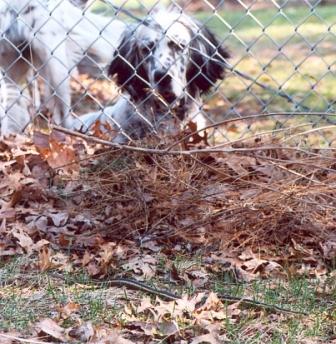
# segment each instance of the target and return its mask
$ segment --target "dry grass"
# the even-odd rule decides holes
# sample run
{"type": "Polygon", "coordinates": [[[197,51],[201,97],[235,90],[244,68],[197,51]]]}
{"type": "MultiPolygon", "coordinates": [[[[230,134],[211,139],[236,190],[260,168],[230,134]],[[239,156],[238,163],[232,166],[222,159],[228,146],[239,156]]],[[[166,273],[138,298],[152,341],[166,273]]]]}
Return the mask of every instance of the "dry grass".
{"type": "Polygon", "coordinates": [[[240,251],[250,246],[257,250],[285,252],[293,242],[299,242],[307,248],[312,249],[320,256],[321,246],[332,240],[334,229],[333,222],[335,207],[335,194],[333,186],[335,181],[335,163],[333,150],[326,155],[306,152],[302,150],[279,145],[277,141],[271,142],[262,141],[253,146],[240,143],[236,153],[223,153],[201,154],[189,157],[183,156],[175,156],[139,155],[131,153],[119,152],[110,153],[94,164],[94,171],[89,167],[81,177],[81,181],[85,180],[92,198],[87,197],[83,206],[102,215],[109,208],[109,225],[104,227],[104,234],[113,237],[124,236],[129,230],[130,236],[139,235],[153,235],[169,241],[183,239],[191,242],[211,245],[215,244],[222,249],[240,251]]]}

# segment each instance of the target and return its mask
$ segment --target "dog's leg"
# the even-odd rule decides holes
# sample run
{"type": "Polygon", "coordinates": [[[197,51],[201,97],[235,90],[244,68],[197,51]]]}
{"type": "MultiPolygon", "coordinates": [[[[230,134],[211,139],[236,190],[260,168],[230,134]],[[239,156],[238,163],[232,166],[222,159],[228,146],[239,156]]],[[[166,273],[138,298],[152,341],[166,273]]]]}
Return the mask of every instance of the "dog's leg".
{"type": "Polygon", "coordinates": [[[0,124],[1,128],[0,133],[2,135],[8,135],[12,133],[22,133],[31,120],[29,112],[30,99],[27,85],[23,83],[23,81],[27,75],[30,67],[21,57],[19,51],[15,49],[7,43],[3,41],[1,48],[1,62],[3,70],[0,76],[0,124]]]}
{"type": "Polygon", "coordinates": [[[64,37],[56,37],[54,42],[63,42],[55,48],[51,47],[49,43],[43,41],[44,36],[41,36],[40,39],[36,39],[33,43],[33,50],[39,62],[39,67],[36,71],[42,78],[45,84],[44,104],[51,112],[53,122],[58,125],[62,125],[66,127],[71,127],[71,117],[70,113],[71,105],[70,78],[70,73],[69,69],[66,49],[66,45],[64,41],[64,37]]]}
{"type": "Polygon", "coordinates": [[[91,112],[77,117],[73,119],[71,126],[71,129],[85,133],[89,131],[93,128],[94,124],[99,121],[100,124],[104,125],[104,123],[109,123],[111,116],[113,116],[113,112],[114,108],[112,105],[111,107],[107,107],[105,108],[101,111],[91,112]]]}
{"type": "Polygon", "coordinates": [[[13,133],[23,133],[24,130],[30,122],[31,118],[29,112],[29,108],[30,100],[28,92],[28,89],[24,89],[15,83],[9,81],[4,78],[1,82],[0,91],[1,104],[0,105],[0,126],[1,124],[0,134],[6,136],[13,133]]]}
{"type": "Polygon", "coordinates": [[[141,130],[141,124],[137,115],[135,114],[134,109],[130,104],[128,97],[121,97],[115,105],[107,107],[100,111],[88,113],[77,118],[73,118],[71,128],[74,130],[80,131],[85,133],[94,128],[94,125],[98,123],[101,131],[108,133],[109,131],[116,136],[113,137],[113,142],[120,143],[125,143],[135,137],[140,137],[140,134],[133,132],[141,130]]]}
{"type": "Polygon", "coordinates": [[[202,107],[202,100],[199,94],[194,97],[189,99],[189,109],[186,117],[185,122],[191,121],[195,123],[197,125],[197,129],[200,130],[206,127],[209,123],[209,118],[206,117],[204,111],[202,107]]]}
{"type": "Polygon", "coordinates": [[[129,138],[120,124],[116,121],[115,117],[116,113],[116,106],[105,107],[102,111],[93,112],[74,118],[72,125],[72,129],[81,132],[86,133],[93,129],[96,124],[99,124],[100,131],[108,133],[110,130],[112,134],[115,134],[112,142],[121,143],[125,143],[129,138]]]}

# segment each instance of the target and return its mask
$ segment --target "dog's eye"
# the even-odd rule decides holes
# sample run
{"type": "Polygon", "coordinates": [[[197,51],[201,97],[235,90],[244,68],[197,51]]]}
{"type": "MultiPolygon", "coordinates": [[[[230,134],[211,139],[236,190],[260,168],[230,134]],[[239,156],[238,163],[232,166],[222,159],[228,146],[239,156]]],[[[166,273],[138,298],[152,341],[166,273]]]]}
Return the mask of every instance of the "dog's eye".
{"type": "Polygon", "coordinates": [[[155,44],[154,42],[147,42],[146,44],[141,47],[141,50],[143,54],[150,54],[148,53],[153,52],[155,44]]]}
{"type": "Polygon", "coordinates": [[[186,46],[187,45],[182,42],[169,41],[168,43],[168,47],[173,50],[178,51],[184,50],[186,46]]]}

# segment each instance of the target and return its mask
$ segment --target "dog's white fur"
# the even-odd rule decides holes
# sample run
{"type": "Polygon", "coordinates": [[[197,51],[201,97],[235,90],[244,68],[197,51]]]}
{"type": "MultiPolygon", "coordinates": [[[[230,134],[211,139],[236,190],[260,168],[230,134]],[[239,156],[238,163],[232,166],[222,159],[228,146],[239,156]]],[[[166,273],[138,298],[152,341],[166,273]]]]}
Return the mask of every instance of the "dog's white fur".
{"type": "Polygon", "coordinates": [[[102,73],[109,64],[126,26],[123,22],[91,13],[87,11],[83,11],[68,0],[0,0],[0,7],[0,66],[4,74],[0,81],[1,98],[0,109],[0,118],[1,134],[5,135],[14,132],[21,132],[31,120],[28,105],[27,79],[33,80],[38,74],[44,82],[44,101],[41,105],[49,109],[55,123],[71,127],[74,120],[70,114],[71,106],[70,75],[78,69],[94,76],[102,73]]]}
{"type": "Polygon", "coordinates": [[[225,61],[228,55],[211,32],[201,24],[176,9],[165,10],[161,9],[152,13],[146,20],[146,25],[137,25],[125,31],[123,39],[118,48],[109,70],[111,75],[116,75],[116,80],[122,91],[122,95],[114,106],[108,107],[103,110],[85,115],[74,121],[73,128],[77,130],[88,131],[98,119],[104,128],[108,124],[119,131],[113,141],[121,143],[133,137],[138,138],[142,137],[147,133],[156,129],[156,125],[170,117],[177,117],[181,120],[192,119],[197,122],[199,130],[205,126],[206,120],[203,115],[201,95],[210,90],[217,80],[222,79],[224,73],[225,61]]]}

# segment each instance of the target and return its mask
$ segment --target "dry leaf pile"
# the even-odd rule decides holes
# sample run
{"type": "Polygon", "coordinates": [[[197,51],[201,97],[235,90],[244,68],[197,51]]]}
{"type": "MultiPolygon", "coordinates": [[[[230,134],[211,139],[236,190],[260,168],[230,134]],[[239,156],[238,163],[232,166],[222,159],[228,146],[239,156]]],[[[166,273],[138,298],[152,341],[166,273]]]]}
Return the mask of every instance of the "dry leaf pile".
{"type": "MultiPolygon", "coordinates": [[[[336,255],[335,208],[335,160],[332,153],[325,154],[311,153],[279,146],[276,142],[258,142],[252,147],[237,147],[234,152],[206,153],[190,156],[143,154],[99,148],[56,132],[49,135],[36,132],[33,143],[20,137],[1,141],[0,170],[1,206],[0,211],[1,223],[0,256],[7,256],[23,253],[44,255],[47,248],[57,251],[71,248],[72,252],[82,259],[85,254],[97,255],[104,246],[126,241],[155,242],[173,247],[181,243],[210,249],[213,254],[243,261],[245,269],[251,271],[264,270],[267,262],[272,261],[272,268],[300,262],[300,268],[321,272],[336,255]],[[254,256],[258,258],[258,263],[254,262],[254,256]]],[[[86,265],[91,261],[86,257],[86,265]]]]}
{"type": "MultiPolygon", "coordinates": [[[[0,256],[3,261],[18,254],[36,258],[34,266],[27,266],[27,270],[47,271],[56,269],[71,272],[84,268],[89,275],[100,278],[122,272],[145,279],[161,275],[160,261],[185,253],[201,252],[204,258],[202,267],[196,269],[166,264],[176,282],[185,282],[202,291],[209,283],[209,273],[217,272],[229,267],[234,269],[237,278],[245,281],[260,277],[296,274],[325,275],[336,255],[335,206],[336,159],[333,152],[305,151],[296,148],[281,146],[278,141],[265,140],[233,147],[231,152],[205,152],[192,155],[151,154],[109,149],[55,132],[35,134],[32,140],[18,136],[0,141],[0,256]]],[[[206,301],[200,302],[204,295],[196,293],[194,297],[185,297],[176,302],[152,301],[146,298],[139,302],[125,305],[122,322],[118,320],[110,326],[97,327],[77,319],[77,325],[67,330],[59,324],[77,312],[79,306],[70,301],[59,312],[59,320],[43,319],[36,326],[37,336],[43,334],[59,341],[72,342],[108,343],[107,338],[116,338],[114,343],[129,343],[114,330],[123,326],[141,343],[144,338],[170,338],[172,343],[222,343],[227,340],[220,324],[228,317],[233,323],[240,315],[239,304],[226,308],[214,294],[206,294],[206,301]]]]}

